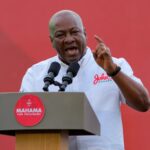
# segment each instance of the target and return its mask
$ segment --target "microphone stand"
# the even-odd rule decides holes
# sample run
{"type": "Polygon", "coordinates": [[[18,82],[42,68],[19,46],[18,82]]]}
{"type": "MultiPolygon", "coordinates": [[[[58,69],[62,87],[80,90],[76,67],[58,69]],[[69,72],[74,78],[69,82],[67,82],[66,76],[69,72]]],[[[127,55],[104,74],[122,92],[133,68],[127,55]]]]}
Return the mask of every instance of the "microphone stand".
{"type": "MultiPolygon", "coordinates": [[[[61,84],[61,83],[57,81],[53,81],[53,83],[52,84],[59,87],[59,91],[65,91],[66,86],[65,88],[62,88],[63,84],[61,84]]],[[[48,87],[46,89],[42,89],[46,92],[49,92],[48,87]]]]}

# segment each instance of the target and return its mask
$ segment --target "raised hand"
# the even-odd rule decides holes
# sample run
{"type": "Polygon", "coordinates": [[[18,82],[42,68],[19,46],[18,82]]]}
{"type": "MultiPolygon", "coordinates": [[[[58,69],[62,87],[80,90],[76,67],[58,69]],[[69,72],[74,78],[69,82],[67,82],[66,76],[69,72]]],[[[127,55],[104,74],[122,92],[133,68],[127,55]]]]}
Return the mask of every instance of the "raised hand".
{"type": "Polygon", "coordinates": [[[107,73],[111,73],[112,72],[116,69],[117,65],[113,62],[110,50],[105,44],[101,38],[96,35],[93,37],[96,39],[97,43],[98,43],[94,52],[93,53],[95,60],[99,66],[101,66],[107,73]]]}

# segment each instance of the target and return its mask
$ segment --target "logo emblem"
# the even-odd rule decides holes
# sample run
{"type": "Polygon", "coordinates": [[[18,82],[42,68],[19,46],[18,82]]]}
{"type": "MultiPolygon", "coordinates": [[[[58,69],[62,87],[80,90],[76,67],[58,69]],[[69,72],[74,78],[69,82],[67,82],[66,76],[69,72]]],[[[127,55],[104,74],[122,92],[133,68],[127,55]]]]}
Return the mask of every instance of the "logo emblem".
{"type": "Polygon", "coordinates": [[[96,85],[98,83],[103,82],[112,81],[111,77],[110,77],[106,74],[103,73],[99,75],[97,74],[95,74],[94,77],[93,84],[96,85]]]}
{"type": "Polygon", "coordinates": [[[37,124],[43,119],[45,112],[45,108],[42,102],[38,96],[32,95],[25,95],[23,96],[17,101],[14,111],[16,119],[18,122],[19,123],[24,126],[33,126],[37,124]]]}

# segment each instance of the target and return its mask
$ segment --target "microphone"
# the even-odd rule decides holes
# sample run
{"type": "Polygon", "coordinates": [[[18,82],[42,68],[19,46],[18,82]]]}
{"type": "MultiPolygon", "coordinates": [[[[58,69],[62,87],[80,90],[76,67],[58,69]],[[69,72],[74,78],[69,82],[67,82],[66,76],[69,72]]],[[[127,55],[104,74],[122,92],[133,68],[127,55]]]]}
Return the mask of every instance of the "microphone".
{"type": "Polygon", "coordinates": [[[60,64],[57,62],[52,62],[48,71],[48,75],[46,76],[45,76],[44,80],[43,80],[45,84],[43,88],[44,91],[48,91],[49,84],[50,85],[54,83],[54,78],[58,75],[60,68],[60,64]]]}
{"type": "Polygon", "coordinates": [[[65,91],[65,90],[67,86],[68,85],[72,83],[73,77],[75,77],[77,74],[80,67],[78,63],[77,62],[73,62],[73,64],[72,62],[67,70],[67,74],[64,76],[63,76],[62,80],[63,82],[61,86],[60,87],[59,91],[65,91]]]}

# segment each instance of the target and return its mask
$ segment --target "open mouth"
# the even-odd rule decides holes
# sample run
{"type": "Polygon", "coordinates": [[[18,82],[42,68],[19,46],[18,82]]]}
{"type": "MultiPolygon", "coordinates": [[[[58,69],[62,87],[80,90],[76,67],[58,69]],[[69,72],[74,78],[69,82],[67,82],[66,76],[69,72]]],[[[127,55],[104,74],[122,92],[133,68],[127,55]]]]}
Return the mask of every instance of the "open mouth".
{"type": "Polygon", "coordinates": [[[77,55],[79,51],[77,47],[73,46],[71,47],[69,47],[65,48],[65,51],[68,55],[73,56],[77,55]]]}
{"type": "Polygon", "coordinates": [[[77,46],[69,46],[65,48],[65,51],[77,49],[77,46]]]}
{"type": "Polygon", "coordinates": [[[80,56],[80,52],[77,46],[69,46],[64,49],[65,51],[65,55],[66,59],[70,62],[78,61],[78,60],[80,56]]]}

